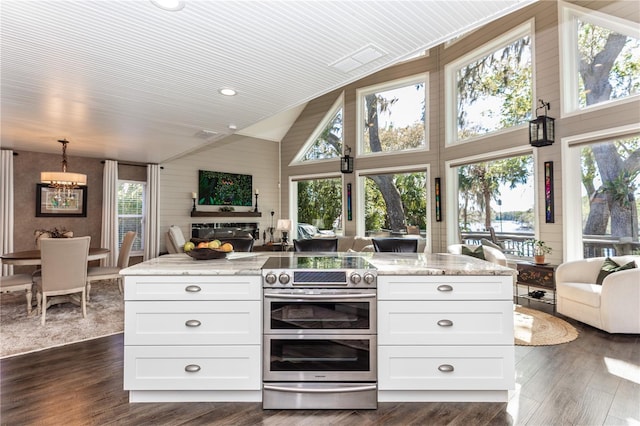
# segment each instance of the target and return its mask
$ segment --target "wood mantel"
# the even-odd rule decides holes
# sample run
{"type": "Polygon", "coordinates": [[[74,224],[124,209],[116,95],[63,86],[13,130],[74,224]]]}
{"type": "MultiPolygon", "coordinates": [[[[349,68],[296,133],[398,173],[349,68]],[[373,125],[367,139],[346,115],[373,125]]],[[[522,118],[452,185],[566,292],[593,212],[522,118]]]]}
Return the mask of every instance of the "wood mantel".
{"type": "Polygon", "coordinates": [[[191,211],[191,217],[261,217],[263,213],[259,212],[232,212],[210,211],[191,211]]]}

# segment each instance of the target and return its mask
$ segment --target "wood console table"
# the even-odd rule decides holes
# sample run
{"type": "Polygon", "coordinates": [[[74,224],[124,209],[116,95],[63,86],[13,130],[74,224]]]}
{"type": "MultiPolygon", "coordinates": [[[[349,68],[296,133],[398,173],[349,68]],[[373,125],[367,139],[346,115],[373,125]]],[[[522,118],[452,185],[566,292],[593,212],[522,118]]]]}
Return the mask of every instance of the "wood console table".
{"type": "Polygon", "coordinates": [[[518,262],[517,267],[518,273],[516,287],[514,291],[515,300],[517,304],[518,297],[541,302],[553,305],[554,313],[556,302],[556,294],[555,271],[558,265],[546,264],[537,264],[530,262],[518,262]],[[545,296],[539,298],[531,296],[531,287],[542,290],[546,292],[545,296]],[[527,287],[526,293],[522,294],[518,292],[518,285],[527,287]],[[548,297],[548,292],[552,292],[552,297],[548,297]]]}

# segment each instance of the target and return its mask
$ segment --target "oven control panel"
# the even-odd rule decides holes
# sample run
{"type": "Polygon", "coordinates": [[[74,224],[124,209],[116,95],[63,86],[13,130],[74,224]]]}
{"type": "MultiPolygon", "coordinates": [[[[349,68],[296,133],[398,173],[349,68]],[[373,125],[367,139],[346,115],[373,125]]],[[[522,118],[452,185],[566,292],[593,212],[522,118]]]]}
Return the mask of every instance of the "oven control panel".
{"type": "Polygon", "coordinates": [[[376,287],[376,276],[375,271],[302,271],[295,270],[291,271],[284,270],[275,270],[271,271],[263,271],[263,279],[265,287],[292,287],[301,286],[312,287],[359,287],[366,288],[376,287]]]}

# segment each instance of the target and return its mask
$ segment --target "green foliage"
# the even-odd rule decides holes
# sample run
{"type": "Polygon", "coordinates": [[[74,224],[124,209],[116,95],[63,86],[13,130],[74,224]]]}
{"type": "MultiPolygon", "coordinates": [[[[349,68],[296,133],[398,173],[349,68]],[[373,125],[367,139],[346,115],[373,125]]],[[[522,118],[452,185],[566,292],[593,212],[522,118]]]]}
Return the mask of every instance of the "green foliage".
{"type": "Polygon", "coordinates": [[[319,229],[331,229],[334,221],[342,215],[342,182],[340,178],[331,178],[329,179],[322,179],[299,181],[297,185],[298,189],[298,222],[319,225],[319,229]]]}
{"type": "Polygon", "coordinates": [[[343,121],[342,116],[342,108],[340,108],[313,144],[306,152],[302,160],[304,161],[326,159],[336,158],[341,156],[343,143],[342,138],[343,121]]]}
{"type": "Polygon", "coordinates": [[[123,182],[118,187],[118,215],[143,215],[143,193],[144,185],[141,183],[123,182]]]}

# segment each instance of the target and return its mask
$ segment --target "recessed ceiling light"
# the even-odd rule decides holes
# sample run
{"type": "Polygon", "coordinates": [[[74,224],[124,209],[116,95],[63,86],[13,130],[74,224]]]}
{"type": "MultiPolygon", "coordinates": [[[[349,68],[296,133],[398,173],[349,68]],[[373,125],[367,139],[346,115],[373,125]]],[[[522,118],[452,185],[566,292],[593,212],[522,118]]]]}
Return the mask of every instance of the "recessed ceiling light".
{"type": "Polygon", "coordinates": [[[220,94],[227,96],[234,96],[238,93],[233,89],[229,88],[220,88],[219,91],[220,94]]]}
{"type": "Polygon", "coordinates": [[[171,11],[178,11],[182,10],[185,6],[185,0],[150,0],[152,4],[164,10],[171,11]]]}

